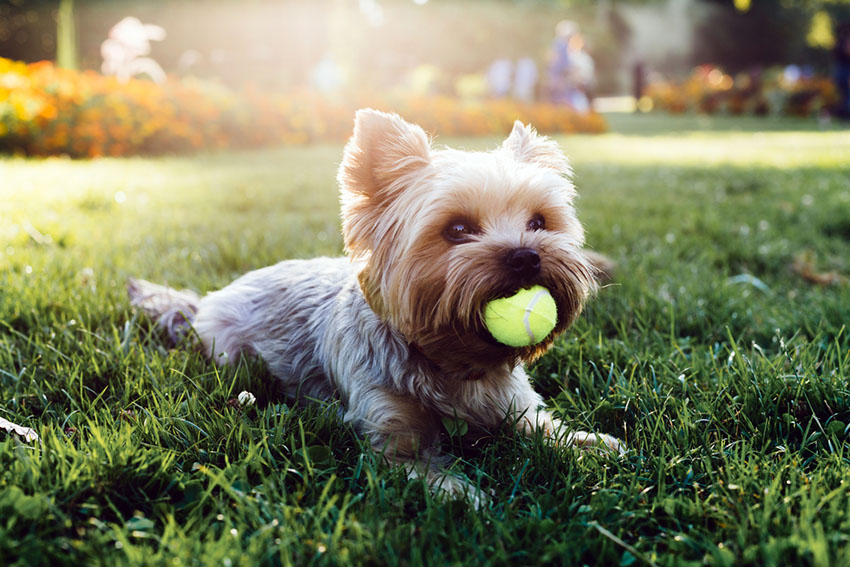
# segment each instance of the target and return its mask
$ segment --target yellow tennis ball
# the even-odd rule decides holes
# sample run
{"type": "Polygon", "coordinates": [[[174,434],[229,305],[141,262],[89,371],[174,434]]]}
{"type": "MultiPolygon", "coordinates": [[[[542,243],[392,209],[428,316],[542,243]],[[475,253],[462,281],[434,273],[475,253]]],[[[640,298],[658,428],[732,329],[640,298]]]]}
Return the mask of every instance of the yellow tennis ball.
{"type": "Polygon", "coordinates": [[[484,322],[487,329],[498,342],[513,347],[522,347],[539,343],[547,337],[557,324],[557,306],[548,289],[538,285],[521,290],[512,296],[493,300],[486,305],[484,315],[484,322]]]}

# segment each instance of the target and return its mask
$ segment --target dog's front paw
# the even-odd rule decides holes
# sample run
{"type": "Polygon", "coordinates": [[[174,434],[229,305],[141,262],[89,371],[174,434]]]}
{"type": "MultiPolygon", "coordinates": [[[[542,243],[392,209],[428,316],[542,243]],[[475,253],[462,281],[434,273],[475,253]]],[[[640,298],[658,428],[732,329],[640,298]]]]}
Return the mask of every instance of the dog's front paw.
{"type": "Polygon", "coordinates": [[[568,434],[564,441],[564,446],[575,446],[584,450],[599,450],[608,451],[622,456],[626,451],[625,443],[612,436],[605,434],[576,431],[568,434]]]}
{"type": "Polygon", "coordinates": [[[446,473],[435,475],[430,482],[433,492],[436,497],[451,500],[466,500],[475,510],[479,510],[488,506],[492,498],[493,494],[479,488],[474,485],[470,482],[461,478],[446,473]]]}
{"type": "Polygon", "coordinates": [[[433,495],[438,499],[451,500],[465,500],[476,510],[486,507],[490,502],[493,494],[478,487],[469,481],[453,474],[441,466],[424,465],[420,462],[410,462],[407,469],[409,479],[422,478],[428,484],[433,495]]]}

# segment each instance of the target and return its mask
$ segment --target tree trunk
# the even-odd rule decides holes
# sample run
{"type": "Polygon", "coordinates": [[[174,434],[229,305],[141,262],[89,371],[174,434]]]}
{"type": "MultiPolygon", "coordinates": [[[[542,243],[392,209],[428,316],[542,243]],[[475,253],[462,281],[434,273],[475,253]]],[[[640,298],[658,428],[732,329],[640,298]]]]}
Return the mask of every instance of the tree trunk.
{"type": "Polygon", "coordinates": [[[73,0],[60,0],[57,18],[57,66],[62,68],[71,69],[77,69],[77,49],[74,10],[73,0]]]}

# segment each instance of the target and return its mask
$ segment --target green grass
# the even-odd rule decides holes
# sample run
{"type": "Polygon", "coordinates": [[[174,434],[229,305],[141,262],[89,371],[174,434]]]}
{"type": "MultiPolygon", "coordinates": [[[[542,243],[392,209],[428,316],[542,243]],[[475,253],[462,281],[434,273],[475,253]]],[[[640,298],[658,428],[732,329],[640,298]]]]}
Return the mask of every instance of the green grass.
{"type": "MultiPolygon", "coordinates": [[[[791,270],[795,258],[805,253],[817,270],[850,274],[850,134],[793,121],[768,122],[651,117],[613,117],[614,134],[561,138],[573,161],[589,243],[620,263],[616,282],[602,290],[570,333],[531,370],[537,387],[563,417],[580,427],[624,438],[631,450],[620,459],[555,449],[508,433],[486,440],[448,439],[458,469],[495,495],[489,506],[477,512],[458,502],[443,502],[368,451],[330,406],[289,407],[257,363],[219,370],[191,351],[169,350],[151,324],[128,308],[123,282],[132,275],[208,292],[247,270],[287,258],[341,253],[334,175],[342,147],[329,146],[177,158],[82,161],[0,158],[0,416],[38,431],[44,443],[28,446],[0,432],[0,565],[551,565],[850,565],[850,337],[850,285],[815,286],[791,270]],[[242,389],[254,392],[260,403],[242,410],[231,402],[242,389]]],[[[492,140],[438,140],[473,148],[494,146],[492,140]]]]}

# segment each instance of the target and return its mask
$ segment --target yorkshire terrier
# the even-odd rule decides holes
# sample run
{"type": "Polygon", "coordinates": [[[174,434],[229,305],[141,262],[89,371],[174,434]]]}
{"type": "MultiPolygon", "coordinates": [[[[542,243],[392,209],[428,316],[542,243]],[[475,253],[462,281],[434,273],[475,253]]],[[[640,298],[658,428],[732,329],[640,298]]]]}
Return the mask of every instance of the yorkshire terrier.
{"type": "Polygon", "coordinates": [[[284,261],[249,273],[202,298],[190,291],[178,291],[137,279],[128,285],[132,303],[149,313],[176,341],[191,325],[207,354],[219,364],[232,363],[242,356],[259,356],[292,398],[340,399],[345,420],[391,461],[406,464],[410,475],[424,477],[429,484],[451,495],[466,494],[478,504],[483,496],[467,483],[445,472],[446,458],[437,447],[442,417],[460,418],[479,429],[492,430],[509,423],[526,435],[538,431],[561,446],[599,447],[621,452],[624,446],[612,436],[574,431],[544,409],[543,398],[533,390],[523,366],[543,354],[578,316],[586,299],[595,290],[597,273],[611,268],[602,256],[583,250],[584,236],[572,203],[576,194],[568,161],[556,143],[517,121],[503,145],[488,153],[433,148],[425,131],[393,114],[361,109],[356,116],[353,136],[346,146],[337,179],[341,189],[342,227],[347,257],[284,261]],[[483,311],[488,301],[539,283],[550,291],[557,305],[558,321],[552,333],[537,345],[515,348],[495,342],[484,326],[483,311]]]}

